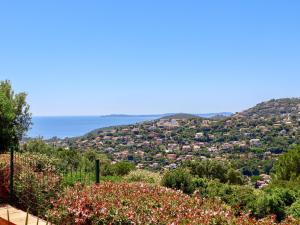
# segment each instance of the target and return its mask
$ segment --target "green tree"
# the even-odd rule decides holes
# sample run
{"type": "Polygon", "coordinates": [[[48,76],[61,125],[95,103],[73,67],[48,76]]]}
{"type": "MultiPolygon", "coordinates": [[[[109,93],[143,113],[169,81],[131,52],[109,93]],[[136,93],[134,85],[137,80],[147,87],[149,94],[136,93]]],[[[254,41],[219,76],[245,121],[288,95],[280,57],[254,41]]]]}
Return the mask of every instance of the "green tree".
{"type": "Polygon", "coordinates": [[[130,172],[131,171],[135,169],[135,165],[132,163],[126,161],[122,161],[114,164],[105,164],[101,171],[103,176],[123,176],[129,174],[130,172]]]}
{"type": "Polygon", "coordinates": [[[186,169],[181,168],[177,168],[177,169],[172,170],[165,173],[163,177],[161,182],[163,186],[175,189],[181,190],[185,193],[190,194],[194,191],[193,178],[189,171],[186,169]]]}
{"type": "Polygon", "coordinates": [[[245,182],[243,182],[243,178],[240,172],[236,170],[235,170],[232,168],[230,168],[227,173],[227,178],[229,183],[232,184],[237,184],[241,185],[245,182]]]}
{"type": "Polygon", "coordinates": [[[119,162],[113,165],[115,175],[123,176],[129,174],[129,172],[133,170],[134,168],[135,170],[135,166],[134,164],[129,162],[123,161],[124,162],[119,162]]]}
{"type": "Polygon", "coordinates": [[[11,147],[17,146],[19,142],[31,126],[31,114],[29,111],[29,106],[26,101],[26,93],[20,93],[16,94],[13,90],[10,81],[0,81],[0,152],[7,151],[11,147]]]}
{"type": "Polygon", "coordinates": [[[47,144],[41,139],[33,139],[31,140],[30,140],[23,145],[23,148],[24,152],[37,153],[39,153],[49,155],[53,154],[57,152],[53,147],[47,144]]]}
{"type": "Polygon", "coordinates": [[[300,146],[295,146],[295,147],[286,153],[279,157],[279,158],[275,165],[275,179],[278,180],[288,180],[286,181],[294,180],[298,179],[300,175],[300,146]]]}
{"type": "Polygon", "coordinates": [[[288,189],[280,188],[275,188],[267,190],[259,196],[258,197],[250,206],[250,208],[254,215],[259,218],[262,218],[268,215],[272,214],[276,215],[279,221],[285,218],[287,211],[288,207],[292,205],[296,200],[296,196],[294,192],[288,189]]]}
{"type": "Polygon", "coordinates": [[[291,206],[288,210],[288,214],[291,215],[296,218],[300,218],[300,199],[298,200],[291,205],[291,206]]]}
{"type": "Polygon", "coordinates": [[[197,160],[195,161],[186,161],[183,165],[183,167],[188,169],[191,173],[192,175],[197,176],[203,178],[213,179],[217,179],[221,181],[220,182],[224,183],[228,182],[232,184],[242,184],[243,182],[243,177],[241,173],[233,168],[230,164],[224,162],[220,162],[215,160],[197,160]]]}

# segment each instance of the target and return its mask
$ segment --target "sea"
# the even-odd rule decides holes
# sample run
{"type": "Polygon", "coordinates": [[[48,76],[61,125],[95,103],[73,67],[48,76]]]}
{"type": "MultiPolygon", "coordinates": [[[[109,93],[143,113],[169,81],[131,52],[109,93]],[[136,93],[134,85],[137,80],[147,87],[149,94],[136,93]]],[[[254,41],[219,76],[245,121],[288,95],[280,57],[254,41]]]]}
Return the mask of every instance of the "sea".
{"type": "Polygon", "coordinates": [[[112,126],[122,125],[126,125],[135,124],[141,122],[154,120],[160,118],[160,116],[151,115],[147,116],[119,116],[114,116],[48,116],[50,117],[45,116],[33,117],[32,120],[33,124],[31,128],[27,133],[27,137],[33,138],[38,137],[46,139],[49,139],[53,137],[61,138],[82,136],[93,130],[100,128],[112,126]]]}

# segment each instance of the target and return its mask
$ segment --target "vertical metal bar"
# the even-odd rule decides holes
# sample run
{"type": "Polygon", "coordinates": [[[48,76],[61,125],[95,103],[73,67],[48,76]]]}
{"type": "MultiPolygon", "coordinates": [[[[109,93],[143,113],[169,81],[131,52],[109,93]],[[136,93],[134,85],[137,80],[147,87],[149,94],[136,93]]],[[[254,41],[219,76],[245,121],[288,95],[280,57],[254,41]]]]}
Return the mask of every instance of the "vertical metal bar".
{"type": "Polygon", "coordinates": [[[82,168],[83,167],[79,166],[79,178],[81,184],[82,182],[82,168]]]}
{"type": "Polygon", "coordinates": [[[94,168],[96,168],[95,172],[96,178],[96,184],[99,184],[100,182],[100,161],[98,158],[96,161],[96,167],[94,168]]]}
{"type": "Polygon", "coordinates": [[[11,147],[10,150],[10,186],[9,184],[10,190],[9,196],[10,200],[10,203],[13,203],[13,195],[14,183],[13,185],[14,181],[14,147],[11,147]]]}

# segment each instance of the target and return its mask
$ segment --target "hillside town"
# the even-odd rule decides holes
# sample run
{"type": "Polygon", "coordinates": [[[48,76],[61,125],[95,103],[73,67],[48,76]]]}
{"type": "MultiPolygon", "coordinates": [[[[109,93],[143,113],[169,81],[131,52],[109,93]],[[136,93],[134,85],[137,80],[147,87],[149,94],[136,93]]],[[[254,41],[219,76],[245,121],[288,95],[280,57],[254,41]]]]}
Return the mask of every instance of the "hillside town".
{"type": "Polygon", "coordinates": [[[293,99],[287,99],[273,100],[259,104],[253,108],[233,115],[225,118],[217,118],[206,119],[198,117],[180,118],[177,116],[162,118],[158,120],[145,122],[132,125],[99,129],[88,134],[82,137],[75,138],[55,139],[48,140],[48,143],[57,147],[79,149],[83,151],[90,149],[94,149],[100,152],[106,153],[115,162],[126,160],[135,162],[137,168],[144,168],[156,170],[175,168],[184,161],[194,159],[213,159],[221,161],[229,161],[235,164],[243,171],[244,175],[250,175],[269,174],[271,168],[273,163],[280,154],[286,151],[292,143],[297,144],[300,139],[300,99],[295,98],[293,99]]]}

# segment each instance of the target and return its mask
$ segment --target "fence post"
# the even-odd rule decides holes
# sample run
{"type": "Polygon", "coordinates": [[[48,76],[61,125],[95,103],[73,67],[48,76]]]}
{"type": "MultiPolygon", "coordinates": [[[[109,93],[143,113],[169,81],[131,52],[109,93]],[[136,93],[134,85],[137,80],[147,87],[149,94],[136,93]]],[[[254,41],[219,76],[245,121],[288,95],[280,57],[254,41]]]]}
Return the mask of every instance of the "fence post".
{"type": "Polygon", "coordinates": [[[14,185],[14,147],[11,147],[10,150],[10,175],[9,192],[9,197],[10,203],[13,203],[13,199],[14,185]]]}
{"type": "Polygon", "coordinates": [[[96,176],[96,182],[95,180],[96,184],[99,184],[100,182],[100,161],[98,158],[96,161],[96,168],[95,166],[96,170],[95,169],[96,175],[95,173],[96,176]]]}

